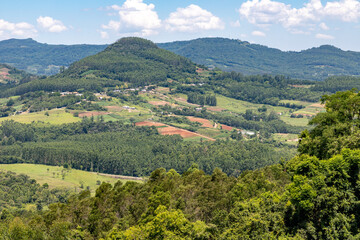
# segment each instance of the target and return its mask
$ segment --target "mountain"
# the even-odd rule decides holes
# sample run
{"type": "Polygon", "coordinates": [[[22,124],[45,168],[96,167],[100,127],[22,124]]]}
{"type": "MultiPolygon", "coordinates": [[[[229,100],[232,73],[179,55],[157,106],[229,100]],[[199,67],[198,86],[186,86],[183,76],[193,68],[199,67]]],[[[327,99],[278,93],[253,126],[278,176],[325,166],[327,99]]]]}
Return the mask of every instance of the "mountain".
{"type": "Polygon", "coordinates": [[[0,41],[0,62],[4,63],[33,74],[42,75],[49,75],[58,73],[61,66],[67,67],[72,63],[81,59],[87,56],[95,54],[105,49],[107,45],[50,45],[37,42],[30,38],[28,39],[12,39],[0,41]]]}
{"type": "Polygon", "coordinates": [[[278,49],[268,47],[243,41],[223,38],[202,38],[188,41],[179,41],[167,43],[160,43],[158,46],[188,58],[197,63],[212,67],[217,67],[225,71],[235,71],[247,74],[282,74],[294,78],[313,80],[323,80],[329,76],[338,75],[360,75],[360,52],[344,51],[331,45],[326,45],[297,52],[285,52],[278,49]]]}
{"type": "Polygon", "coordinates": [[[123,38],[108,47],[99,53],[82,59],[70,65],[69,68],[58,74],[44,79],[35,80],[18,86],[4,95],[16,95],[39,90],[52,91],[56,90],[71,91],[80,89],[93,90],[100,90],[104,87],[115,86],[123,84],[134,87],[160,83],[174,80],[181,81],[190,76],[195,76],[196,65],[186,58],[160,48],[150,41],[144,39],[133,37],[123,38]]]}

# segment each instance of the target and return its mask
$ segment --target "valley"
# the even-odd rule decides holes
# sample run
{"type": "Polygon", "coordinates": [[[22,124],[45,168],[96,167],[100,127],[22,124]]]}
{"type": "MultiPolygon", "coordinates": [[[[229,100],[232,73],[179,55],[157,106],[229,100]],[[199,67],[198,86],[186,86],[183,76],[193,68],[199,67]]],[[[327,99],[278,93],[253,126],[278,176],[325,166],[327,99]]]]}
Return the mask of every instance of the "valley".
{"type": "Polygon", "coordinates": [[[160,48],[151,41],[136,37],[128,37],[121,39],[99,51],[74,62],[56,74],[48,76],[37,76],[6,65],[0,67],[0,236],[10,236],[4,239],[306,239],[346,239],[358,234],[357,212],[359,168],[359,117],[360,96],[357,90],[360,80],[358,76],[331,76],[322,81],[294,79],[284,75],[271,75],[254,68],[255,76],[199,65],[184,57],[160,48]]]}

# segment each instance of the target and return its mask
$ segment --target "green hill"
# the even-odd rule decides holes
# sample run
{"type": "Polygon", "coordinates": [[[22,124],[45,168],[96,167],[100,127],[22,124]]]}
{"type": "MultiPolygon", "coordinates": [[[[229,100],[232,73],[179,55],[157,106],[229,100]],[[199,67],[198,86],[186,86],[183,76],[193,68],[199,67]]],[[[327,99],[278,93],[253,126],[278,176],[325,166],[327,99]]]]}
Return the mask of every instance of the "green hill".
{"type": "Polygon", "coordinates": [[[4,63],[33,74],[42,75],[49,75],[58,73],[61,66],[67,67],[72,63],[81,59],[87,56],[95,54],[105,49],[107,45],[89,45],[85,44],[77,45],[55,45],[45,44],[37,42],[32,39],[10,39],[8,40],[0,41],[0,62],[4,63]]]}
{"type": "Polygon", "coordinates": [[[217,67],[226,71],[234,71],[241,72],[245,74],[260,74],[264,73],[273,74],[282,74],[294,78],[314,80],[323,80],[329,76],[338,75],[360,75],[360,52],[344,51],[331,45],[326,45],[297,52],[286,52],[276,49],[256,44],[251,44],[245,41],[235,40],[223,38],[203,38],[187,41],[179,41],[175,42],[158,44],[158,46],[188,58],[197,63],[212,67],[217,67]]]}
{"type": "Polygon", "coordinates": [[[26,71],[19,70],[6,64],[1,64],[0,62],[0,84],[3,85],[11,85],[24,83],[32,80],[36,78],[35,76],[25,72],[26,71]]]}
{"type": "Polygon", "coordinates": [[[115,86],[123,84],[134,87],[152,84],[158,84],[174,80],[181,81],[190,76],[195,76],[196,65],[184,57],[175,54],[169,51],[159,48],[151,41],[139,38],[132,37],[128,38],[124,38],[109,46],[103,51],[97,54],[85,58],[72,64],[69,68],[58,74],[44,79],[35,80],[17,87],[6,93],[5,95],[18,95],[28,92],[41,90],[50,91],[58,90],[65,91],[72,91],[80,89],[92,90],[96,90],[100,91],[103,87],[115,86]]]}

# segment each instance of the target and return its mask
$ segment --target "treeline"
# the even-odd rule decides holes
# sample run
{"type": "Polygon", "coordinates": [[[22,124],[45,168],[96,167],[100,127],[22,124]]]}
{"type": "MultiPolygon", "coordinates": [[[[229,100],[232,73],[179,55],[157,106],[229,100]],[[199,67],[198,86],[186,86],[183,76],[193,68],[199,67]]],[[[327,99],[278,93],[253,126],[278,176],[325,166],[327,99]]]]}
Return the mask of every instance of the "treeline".
{"type": "Polygon", "coordinates": [[[221,73],[215,73],[210,79],[210,84],[212,85],[214,92],[229,97],[250,102],[273,105],[275,106],[280,105],[279,100],[295,100],[315,102],[318,101],[323,93],[311,91],[309,88],[303,87],[293,87],[299,85],[308,85],[309,87],[316,82],[310,81],[303,81],[291,79],[280,75],[275,76],[267,75],[259,75],[245,76],[240,73],[230,72],[232,73],[219,72],[221,73]]]}
{"type": "Polygon", "coordinates": [[[301,127],[293,126],[286,123],[280,119],[278,114],[274,112],[266,113],[265,112],[259,113],[249,110],[244,114],[236,114],[238,115],[223,113],[212,113],[204,109],[201,111],[197,111],[193,108],[174,109],[169,106],[163,106],[158,108],[164,114],[172,113],[177,115],[192,116],[208,119],[223,124],[234,127],[248,130],[261,131],[265,131],[269,133],[299,133],[304,129],[301,127]]]}
{"type": "Polygon", "coordinates": [[[77,135],[70,137],[63,137],[58,140],[42,142],[28,142],[21,144],[4,145],[0,154],[0,162],[5,163],[22,163],[20,162],[54,165],[69,165],[77,169],[107,173],[134,176],[147,176],[155,169],[161,167],[168,169],[172,168],[183,173],[192,163],[196,163],[206,172],[211,172],[216,167],[220,167],[225,172],[235,176],[246,169],[254,169],[278,162],[281,157],[291,158],[296,150],[284,147],[274,149],[274,145],[251,141],[238,142],[234,141],[220,141],[213,143],[186,143],[178,136],[166,136],[144,133],[140,130],[129,128],[129,131],[77,135]]]}
{"type": "Polygon", "coordinates": [[[203,105],[216,106],[217,104],[217,100],[215,95],[204,94],[194,93],[188,93],[187,96],[187,102],[197,104],[203,106],[203,105]]]}
{"type": "MultiPolygon", "coordinates": [[[[52,203],[59,202],[65,203],[70,194],[68,190],[60,188],[50,189],[48,183],[41,186],[33,179],[30,179],[30,177],[22,174],[18,175],[12,172],[8,172],[0,171],[0,211],[2,211],[2,215],[0,217],[3,216],[9,217],[11,214],[9,213],[11,208],[23,209],[28,204],[34,204],[39,211],[44,207],[52,203]]],[[[1,236],[5,235],[0,234],[1,236]]]]}
{"type": "Polygon", "coordinates": [[[144,184],[132,182],[123,183],[119,182],[113,186],[104,182],[97,190],[93,198],[87,190],[69,198],[67,203],[56,203],[49,206],[49,210],[24,214],[11,215],[3,211],[0,220],[0,234],[11,239],[57,239],[136,239],[297,239],[349,239],[358,237],[360,226],[358,220],[360,216],[357,205],[359,198],[356,181],[358,173],[352,170],[359,168],[360,152],[348,150],[328,160],[322,160],[306,155],[296,157],[288,162],[253,171],[246,171],[237,178],[228,176],[219,169],[215,169],[211,175],[207,175],[194,164],[181,175],[173,170],[158,169],[151,173],[149,180],[144,184]]]}
{"type": "Polygon", "coordinates": [[[326,79],[324,81],[318,82],[312,87],[311,86],[311,90],[316,91],[320,91],[334,93],[338,91],[343,91],[350,90],[354,88],[356,89],[360,89],[360,77],[346,76],[334,76],[326,79]]]}
{"type": "Polygon", "coordinates": [[[197,163],[205,172],[210,173],[215,167],[219,167],[228,174],[237,175],[242,171],[261,167],[278,162],[281,156],[287,159],[293,156],[295,150],[286,146],[275,148],[273,144],[261,143],[256,140],[239,142],[235,141],[223,141],[196,143],[184,142],[180,136],[160,136],[155,128],[145,127],[133,127],[119,123],[108,123],[91,121],[91,119],[86,119],[82,122],[55,126],[44,124],[35,124],[27,125],[10,121],[5,121],[0,128],[2,148],[0,155],[0,163],[38,163],[52,165],[62,165],[66,164],[74,168],[108,173],[135,176],[147,176],[155,169],[161,167],[168,169],[173,168],[182,173],[193,163],[197,163]]]}

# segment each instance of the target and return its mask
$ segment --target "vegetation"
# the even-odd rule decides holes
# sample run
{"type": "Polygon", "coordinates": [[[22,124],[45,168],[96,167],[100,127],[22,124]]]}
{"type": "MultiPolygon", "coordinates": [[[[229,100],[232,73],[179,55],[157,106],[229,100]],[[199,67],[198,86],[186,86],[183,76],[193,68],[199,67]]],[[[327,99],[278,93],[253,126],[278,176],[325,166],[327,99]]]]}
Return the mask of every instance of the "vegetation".
{"type": "Polygon", "coordinates": [[[293,156],[294,152],[291,148],[283,147],[274,150],[272,144],[262,143],[255,141],[219,141],[212,143],[193,143],[185,142],[178,136],[160,136],[155,128],[143,127],[133,127],[119,123],[92,122],[90,119],[83,122],[57,126],[38,126],[34,124],[29,126],[14,122],[4,122],[1,127],[3,147],[0,156],[0,163],[33,163],[60,166],[67,164],[76,169],[123,175],[138,176],[144,176],[148,175],[157,168],[162,167],[169,169],[173,168],[180,172],[185,172],[193,163],[197,163],[205,172],[212,172],[215,167],[221,167],[224,172],[236,176],[243,170],[258,168],[278,162],[281,157],[288,159],[293,156]]]}
{"type": "Polygon", "coordinates": [[[52,45],[39,43],[31,39],[10,39],[8,40],[0,41],[0,62],[8,64],[19,69],[24,70],[30,73],[40,75],[50,75],[58,73],[62,67],[68,67],[70,64],[83,58],[97,53],[105,49],[107,45],[52,45]]]}
{"type": "Polygon", "coordinates": [[[31,179],[35,179],[38,184],[42,185],[47,184],[50,190],[58,188],[66,189],[72,193],[81,191],[87,189],[94,195],[97,187],[103,182],[114,184],[120,179],[123,183],[127,182],[126,177],[122,176],[114,175],[106,175],[99,173],[79,170],[71,168],[69,165],[59,166],[53,166],[37,164],[25,164],[0,164],[1,171],[15,172],[17,174],[21,174],[29,176],[31,179]]]}
{"type": "Polygon", "coordinates": [[[325,105],[327,111],[324,113],[320,113],[308,123],[315,126],[311,131],[304,131],[301,135],[301,143],[299,149],[300,153],[308,153],[322,159],[326,159],[329,158],[335,154],[339,154],[343,148],[347,148],[356,149],[360,147],[359,140],[360,127],[358,118],[359,116],[360,96],[358,92],[354,90],[343,92],[337,92],[336,94],[323,96],[322,101],[325,105]]]}
{"type": "Polygon", "coordinates": [[[283,74],[290,77],[300,79],[319,80],[323,80],[332,75],[360,75],[359,68],[360,52],[344,51],[333,46],[326,45],[297,52],[284,52],[280,50],[256,44],[250,44],[249,42],[222,38],[203,38],[187,41],[181,41],[157,44],[158,46],[188,58],[197,63],[211,67],[216,67],[224,71],[233,71],[240,72],[247,75],[256,74],[283,74]]]}
{"type": "MultiPolygon", "coordinates": [[[[31,212],[17,212],[11,209],[2,211],[0,221],[0,234],[11,239],[46,239],[50,238],[115,239],[172,239],[176,238],[193,239],[350,239],[358,238],[360,229],[358,203],[360,197],[358,189],[360,162],[360,150],[343,149],[340,153],[323,160],[316,157],[310,148],[302,147],[302,154],[286,162],[251,171],[244,171],[237,177],[227,175],[218,168],[213,169],[211,175],[207,175],[197,164],[193,164],[185,171],[181,175],[172,169],[168,171],[161,167],[151,173],[148,181],[143,184],[132,182],[123,183],[119,182],[113,186],[107,183],[102,183],[92,198],[88,190],[68,198],[66,203],[55,203],[50,205],[47,210],[31,212]]],[[[319,129],[331,128],[354,120],[358,113],[353,109],[359,109],[358,92],[348,91],[333,96],[324,96],[327,112],[316,116],[318,124],[312,131],[313,136],[326,136],[319,129]],[[332,121],[318,121],[326,117],[333,117],[332,121]]],[[[230,143],[215,142],[222,155],[230,153],[226,147],[230,143]]],[[[206,150],[198,147],[202,154],[213,150],[211,145],[206,146],[206,150]]],[[[236,143],[245,144],[242,140],[236,143]]],[[[218,156],[224,160],[228,158],[218,156]]],[[[175,155],[184,154],[179,152],[175,155]]]]}
{"type": "MultiPolygon", "coordinates": [[[[26,204],[34,204],[38,210],[41,210],[43,207],[55,202],[60,202],[65,203],[70,194],[69,191],[63,188],[57,188],[49,189],[49,184],[43,184],[41,187],[34,179],[30,179],[29,176],[21,174],[17,175],[12,172],[8,172],[0,171],[0,211],[2,211],[2,216],[10,213],[3,209],[20,208],[24,208],[26,204]]],[[[0,234],[1,236],[5,235],[0,234]]]]}

